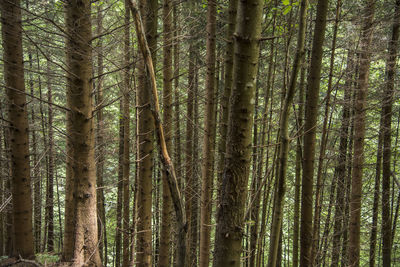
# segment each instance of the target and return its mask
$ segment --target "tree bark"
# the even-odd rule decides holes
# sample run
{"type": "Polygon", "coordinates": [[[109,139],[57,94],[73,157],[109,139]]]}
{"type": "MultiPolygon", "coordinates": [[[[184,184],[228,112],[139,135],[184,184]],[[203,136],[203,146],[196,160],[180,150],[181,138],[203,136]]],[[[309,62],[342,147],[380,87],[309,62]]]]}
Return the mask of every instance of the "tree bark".
{"type": "Polygon", "coordinates": [[[390,209],[390,194],[391,188],[390,184],[391,172],[391,128],[392,112],[394,88],[398,47],[400,20],[400,1],[396,0],[395,12],[393,20],[391,38],[388,45],[388,53],[389,53],[386,64],[387,83],[384,92],[382,112],[383,120],[383,139],[382,162],[382,241],[383,267],[391,267],[391,256],[392,244],[391,223],[392,221],[390,209]]]}
{"type": "Polygon", "coordinates": [[[131,56],[130,51],[130,26],[129,28],[130,19],[129,0],[125,0],[125,12],[124,43],[124,65],[126,66],[123,71],[123,89],[122,93],[123,99],[123,129],[124,133],[123,140],[123,164],[122,168],[123,174],[122,180],[123,192],[123,259],[122,266],[129,266],[130,258],[130,252],[129,254],[131,236],[130,229],[130,193],[129,189],[130,181],[130,114],[130,72],[129,64],[131,56]]]}
{"type": "Polygon", "coordinates": [[[117,198],[116,221],[115,245],[115,267],[121,267],[121,254],[122,238],[121,240],[122,234],[122,222],[123,190],[123,173],[124,139],[124,127],[123,106],[123,102],[122,98],[119,102],[119,110],[120,114],[119,119],[119,135],[118,158],[118,169],[117,192],[117,198]]]}
{"type": "Polygon", "coordinates": [[[73,157],[70,159],[73,179],[72,195],[76,205],[73,212],[76,214],[75,221],[73,253],[73,266],[80,266],[83,264],[90,266],[102,266],[98,247],[97,210],[96,183],[94,149],[94,141],[92,99],[92,53],[90,44],[91,38],[90,0],[73,0],[65,4],[66,10],[66,25],[68,36],[66,43],[66,52],[68,72],[67,73],[67,103],[70,111],[68,118],[70,120],[67,134],[71,148],[73,157]]]}
{"type": "Polygon", "coordinates": [[[253,122],[254,104],[254,91],[259,53],[259,40],[261,32],[263,1],[258,0],[238,1],[237,26],[235,35],[233,77],[233,84],[230,102],[230,106],[225,163],[223,179],[221,186],[221,197],[220,206],[217,215],[217,223],[214,260],[214,267],[225,266],[240,266],[240,255],[242,252],[242,248],[241,244],[243,233],[245,211],[244,206],[247,193],[247,187],[251,156],[251,131],[253,122]]]}
{"type": "MultiPolygon", "coordinates": [[[[137,247],[137,262],[138,266],[150,266],[152,263],[152,232],[151,228],[152,208],[152,180],[153,158],[153,151],[154,119],[152,115],[150,106],[151,100],[151,86],[147,76],[144,59],[139,62],[138,91],[137,99],[138,105],[138,136],[139,147],[138,191],[138,200],[137,247]]],[[[139,7],[141,13],[145,19],[144,24],[144,32],[150,51],[152,59],[155,57],[157,26],[157,1],[153,0],[140,0],[139,7]]]]}
{"type": "MultiPolygon", "coordinates": [[[[164,42],[163,51],[163,119],[167,151],[171,151],[172,147],[172,129],[173,131],[172,122],[173,113],[172,106],[172,81],[173,77],[172,66],[172,37],[173,39],[172,24],[173,15],[172,8],[172,0],[164,0],[163,7],[163,44],[164,42]]],[[[160,240],[160,249],[158,266],[164,266],[166,267],[170,265],[170,249],[172,222],[171,214],[172,212],[172,204],[167,178],[163,173],[162,190],[162,216],[160,240]]]]}
{"type": "Polygon", "coordinates": [[[306,27],[306,20],[308,4],[308,0],[303,0],[301,3],[299,19],[299,28],[296,53],[289,85],[284,101],[283,109],[282,109],[279,128],[280,140],[279,148],[280,152],[278,165],[279,165],[277,176],[277,183],[276,194],[273,212],[273,219],[271,229],[271,236],[269,254],[268,266],[273,267],[277,265],[278,252],[278,248],[281,230],[283,215],[284,196],[286,191],[286,176],[287,164],[289,149],[289,137],[288,126],[290,111],[294,98],[298,74],[301,68],[305,52],[304,48],[306,27]]]}
{"type": "MultiPolygon", "coordinates": [[[[99,251],[104,265],[107,266],[107,233],[105,208],[104,189],[103,191],[104,183],[104,178],[103,180],[104,172],[105,153],[104,134],[104,128],[105,126],[103,113],[103,109],[101,108],[97,111],[96,130],[96,143],[97,151],[96,173],[98,190],[97,191],[97,209],[99,214],[98,219],[99,251]]],[[[97,74],[98,78],[96,86],[96,106],[100,106],[103,105],[103,71],[104,67],[103,60],[103,39],[99,38],[97,45],[97,74]]],[[[96,34],[99,35],[103,33],[103,22],[102,5],[98,5],[97,10],[97,21],[96,34]]]]}
{"type": "Polygon", "coordinates": [[[205,124],[205,130],[203,142],[202,178],[201,197],[200,208],[201,206],[200,219],[200,250],[199,267],[205,267],[209,266],[210,250],[211,217],[212,209],[212,191],[214,176],[213,169],[214,171],[214,154],[215,144],[213,132],[216,126],[215,123],[214,99],[215,95],[215,75],[216,43],[216,0],[208,0],[207,17],[207,23],[206,30],[207,34],[206,49],[206,68],[207,68],[205,85],[206,91],[205,124]]]}
{"type": "MultiPolygon", "coordinates": [[[[48,172],[46,193],[46,219],[47,243],[47,252],[53,252],[54,250],[54,202],[54,151],[53,125],[53,106],[50,104],[48,106],[48,150],[48,172]]],[[[47,75],[48,103],[53,103],[52,102],[52,90],[50,68],[50,62],[51,61],[47,60],[47,75]]]]}
{"type": "Polygon", "coordinates": [[[186,243],[186,221],[184,207],[176,175],[175,174],[174,167],[169,155],[166,145],[163,126],[161,122],[156,80],[152,57],[146,37],[144,34],[144,29],[140,15],[136,7],[132,1],[130,1],[131,6],[131,10],[133,14],[136,31],[140,49],[144,60],[146,64],[146,69],[149,74],[151,94],[152,94],[151,103],[153,109],[152,111],[155,124],[156,134],[161,156],[161,159],[167,179],[171,196],[175,210],[176,217],[178,225],[178,242],[177,265],[183,267],[185,263],[186,243]]]}
{"type": "Polygon", "coordinates": [[[12,185],[13,221],[13,234],[14,244],[12,256],[20,256],[24,258],[34,258],[34,248],[32,222],[32,208],[31,185],[29,159],[28,121],[25,91],[22,40],[21,10],[19,0],[11,0],[9,1],[1,1],[1,14],[2,32],[4,71],[4,76],[8,105],[8,120],[10,124],[11,169],[12,185]]]}
{"type": "Polygon", "coordinates": [[[352,165],[353,170],[352,175],[352,180],[350,204],[349,246],[349,250],[348,254],[349,260],[348,264],[351,266],[358,267],[360,259],[360,226],[361,208],[362,186],[362,182],[364,158],[365,117],[365,109],[368,84],[370,61],[370,47],[372,36],[372,26],[375,8],[375,0],[367,0],[365,2],[363,26],[361,40],[360,62],[358,84],[356,91],[354,126],[354,155],[352,165]]]}
{"type": "Polygon", "coordinates": [[[340,248],[341,246],[340,241],[342,236],[344,209],[345,209],[346,181],[345,179],[346,175],[346,164],[348,140],[349,133],[350,115],[351,95],[352,81],[354,74],[354,59],[353,50],[349,48],[347,59],[346,78],[344,88],[344,95],[342,107],[342,122],[340,130],[340,134],[339,149],[337,163],[335,170],[335,174],[337,178],[336,205],[335,209],[332,248],[331,264],[335,267],[339,265],[340,248]]]}
{"type": "Polygon", "coordinates": [[[316,21],[314,33],[311,60],[311,64],[307,80],[307,86],[305,112],[305,125],[304,129],[303,158],[302,192],[301,205],[301,226],[300,241],[301,245],[300,262],[301,267],[312,266],[311,252],[312,246],[312,223],[313,185],[314,167],[317,117],[318,111],[318,102],[320,83],[321,69],[323,46],[325,35],[326,21],[328,6],[328,1],[323,0],[319,0],[317,7],[316,21]]]}

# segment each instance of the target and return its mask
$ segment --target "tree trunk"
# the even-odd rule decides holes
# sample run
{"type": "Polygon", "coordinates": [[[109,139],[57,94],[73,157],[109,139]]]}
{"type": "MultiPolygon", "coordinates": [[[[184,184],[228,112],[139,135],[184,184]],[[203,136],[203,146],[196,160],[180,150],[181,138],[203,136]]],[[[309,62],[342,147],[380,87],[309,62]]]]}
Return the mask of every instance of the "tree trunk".
{"type": "Polygon", "coordinates": [[[175,174],[174,166],[169,155],[164,136],[164,129],[160,117],[160,110],[159,106],[156,79],[152,58],[147,40],[144,34],[144,28],[142,24],[140,14],[132,1],[130,1],[132,14],[133,13],[139,47],[142,53],[143,58],[146,64],[146,69],[149,73],[150,91],[152,95],[151,102],[153,116],[155,124],[156,134],[158,143],[165,175],[166,175],[175,211],[178,227],[178,243],[177,266],[185,266],[186,238],[186,221],[184,208],[177,178],[175,174]]]}
{"type": "Polygon", "coordinates": [[[392,250],[391,225],[392,219],[390,209],[390,195],[391,187],[390,189],[391,167],[391,128],[392,112],[394,88],[395,77],[399,35],[400,21],[400,1],[396,0],[396,4],[392,27],[392,35],[388,47],[389,54],[387,59],[386,66],[387,83],[384,92],[382,112],[383,120],[383,141],[382,164],[382,239],[383,267],[391,267],[391,248],[392,250]]]}
{"type": "MultiPolygon", "coordinates": [[[[41,201],[41,180],[38,156],[37,141],[37,137],[36,130],[32,129],[31,131],[32,137],[32,160],[33,164],[32,177],[33,199],[33,211],[34,215],[33,219],[34,235],[34,241],[35,253],[40,253],[41,231],[41,220],[42,222],[41,209],[42,206],[41,201]]],[[[34,87],[33,76],[31,72],[29,74],[29,82],[30,94],[34,97],[34,87]]],[[[36,119],[35,114],[34,105],[32,105],[30,113],[31,117],[31,123],[34,127],[36,119]]],[[[29,66],[32,70],[33,66],[33,59],[31,49],[28,45],[29,66]]]]}
{"type": "Polygon", "coordinates": [[[346,167],[347,147],[349,132],[350,114],[351,96],[351,92],[354,67],[354,57],[352,49],[349,49],[347,58],[346,79],[344,87],[344,93],[342,118],[342,122],[340,130],[339,152],[338,153],[337,165],[335,169],[335,176],[339,179],[337,180],[336,203],[334,219],[333,242],[331,261],[332,266],[335,267],[339,265],[340,247],[340,242],[342,234],[343,224],[343,219],[345,206],[346,182],[345,178],[346,176],[346,167]]]}
{"type": "MultiPolygon", "coordinates": [[[[53,252],[54,250],[54,202],[54,151],[53,147],[54,143],[53,139],[53,106],[50,104],[48,106],[48,153],[48,169],[46,203],[46,219],[47,243],[47,252],[53,252]]],[[[48,99],[48,103],[51,103],[52,103],[52,90],[50,68],[50,62],[51,61],[47,60],[47,79],[48,99]]]]}
{"type": "Polygon", "coordinates": [[[297,49],[293,66],[289,87],[286,94],[280,120],[279,133],[280,137],[279,158],[277,178],[277,185],[276,194],[273,212],[273,219],[271,229],[271,236],[269,254],[268,266],[273,267],[277,265],[278,252],[278,248],[281,230],[283,215],[284,196],[286,189],[286,176],[287,164],[289,149],[289,136],[288,127],[290,111],[295,93],[298,74],[302,65],[302,61],[304,57],[305,50],[304,49],[306,25],[306,20],[308,4],[307,0],[301,1],[301,6],[299,18],[299,28],[297,44],[297,49]]]}
{"type": "Polygon", "coordinates": [[[119,105],[119,110],[120,114],[119,119],[119,139],[118,162],[118,169],[117,192],[117,199],[116,222],[115,245],[115,255],[116,253],[115,260],[116,258],[115,265],[117,267],[121,267],[121,250],[122,242],[121,238],[122,234],[122,208],[123,202],[122,204],[123,198],[123,167],[124,145],[124,128],[123,105],[123,101],[121,98],[119,105]]]}
{"type": "Polygon", "coordinates": [[[130,51],[130,26],[129,28],[130,19],[129,0],[125,0],[125,16],[124,39],[124,63],[125,67],[123,71],[123,89],[122,93],[123,99],[123,129],[124,133],[123,140],[123,175],[122,179],[123,189],[123,261],[122,266],[129,266],[130,258],[129,250],[130,246],[130,240],[131,236],[130,229],[130,193],[129,189],[130,181],[130,148],[130,99],[129,101],[130,93],[130,69],[129,64],[131,56],[130,51]]]}
{"type": "MultiPolygon", "coordinates": [[[[223,94],[221,98],[221,109],[220,130],[219,142],[218,147],[219,157],[217,169],[217,188],[219,188],[222,181],[222,177],[224,165],[226,148],[226,140],[228,124],[229,108],[229,100],[231,92],[233,79],[233,62],[234,54],[233,56],[234,42],[234,34],[236,22],[237,4],[237,0],[230,0],[228,10],[228,25],[225,37],[226,37],[225,57],[224,58],[225,62],[225,66],[224,87],[223,94]]],[[[221,194],[218,193],[218,199],[221,194]]]]}
{"type": "MultiPolygon", "coordinates": [[[[163,7],[163,29],[164,33],[163,38],[163,85],[163,120],[167,150],[171,152],[172,146],[173,127],[172,122],[173,113],[172,106],[172,81],[173,77],[172,66],[172,39],[173,35],[172,28],[172,18],[173,20],[172,4],[172,0],[164,0],[163,7]]],[[[167,178],[163,173],[162,190],[162,218],[160,240],[160,250],[158,267],[166,267],[170,265],[170,246],[172,223],[171,212],[172,214],[172,204],[167,178]]]]}
{"type": "MultiPolygon", "coordinates": [[[[137,246],[137,262],[138,266],[150,266],[152,262],[152,232],[151,228],[152,206],[152,185],[153,153],[154,119],[152,115],[150,106],[151,98],[150,82],[147,76],[144,62],[140,60],[138,68],[139,72],[138,98],[138,125],[139,159],[138,180],[138,201],[137,246]]],[[[145,33],[152,59],[155,59],[157,26],[157,0],[140,0],[139,7],[141,13],[145,19],[144,24],[145,33]]]]}
{"type": "MultiPolygon", "coordinates": [[[[191,232],[191,227],[192,217],[191,212],[193,203],[193,185],[194,179],[193,168],[193,136],[194,132],[193,127],[193,105],[194,97],[195,75],[195,65],[197,52],[197,48],[194,43],[195,41],[195,33],[192,29],[190,32],[188,66],[188,80],[187,93],[186,116],[186,124],[185,157],[185,190],[184,188],[185,196],[185,207],[186,217],[188,224],[187,253],[187,265],[189,266],[196,265],[196,253],[197,237],[192,239],[191,232]]],[[[192,0],[188,2],[188,8],[193,11],[197,4],[192,0]]]]}
{"type": "Polygon", "coordinates": [[[91,266],[102,266],[100,255],[98,250],[97,207],[95,166],[94,149],[94,141],[92,99],[92,67],[91,34],[90,1],[86,0],[74,0],[66,3],[66,25],[68,36],[66,43],[66,51],[68,72],[67,75],[67,100],[70,125],[69,130],[67,134],[72,151],[71,166],[73,179],[74,183],[72,189],[73,198],[76,203],[74,211],[76,215],[75,221],[73,253],[73,266],[80,266],[85,263],[91,266]]]}
{"type": "MultiPolygon", "coordinates": [[[[97,155],[96,170],[97,184],[98,188],[97,193],[97,209],[99,214],[98,219],[99,251],[104,265],[107,266],[107,233],[105,208],[104,189],[103,191],[104,183],[104,178],[103,180],[104,172],[105,153],[104,134],[104,127],[105,127],[102,104],[103,105],[103,67],[103,39],[99,38],[97,45],[97,76],[98,76],[96,92],[96,106],[101,108],[97,112],[96,139],[97,155]]],[[[103,33],[103,21],[102,6],[98,4],[97,13],[97,21],[96,34],[99,35],[103,33]]]]}
{"type": "Polygon", "coordinates": [[[221,186],[221,200],[219,209],[217,215],[217,223],[214,260],[214,267],[225,266],[240,266],[240,256],[242,252],[241,241],[242,243],[244,217],[245,213],[244,208],[247,191],[247,187],[251,156],[251,131],[253,122],[254,104],[254,91],[259,53],[259,40],[261,32],[263,1],[257,0],[251,0],[249,1],[239,1],[238,6],[236,34],[235,35],[233,77],[233,86],[230,101],[230,106],[225,163],[223,178],[221,186]]]}
{"type": "Polygon", "coordinates": [[[25,93],[22,41],[21,8],[19,0],[11,0],[9,1],[1,1],[1,14],[3,51],[4,71],[4,76],[8,105],[8,120],[10,124],[11,169],[12,185],[13,221],[13,230],[14,248],[12,252],[12,256],[27,258],[34,258],[34,247],[32,223],[32,208],[31,185],[29,160],[28,121],[26,100],[25,93]]]}
{"type": "Polygon", "coordinates": [[[312,222],[313,186],[314,166],[316,129],[318,109],[318,103],[320,83],[323,44],[325,37],[326,20],[328,7],[328,1],[319,0],[317,7],[316,21],[314,33],[311,60],[311,64],[307,81],[307,87],[305,111],[304,143],[303,144],[303,165],[302,188],[301,213],[301,226],[300,241],[301,245],[300,262],[301,267],[312,266],[311,252],[312,246],[312,222]]]}
{"type": "Polygon", "coordinates": [[[333,75],[335,59],[336,43],[337,38],[338,26],[340,19],[340,9],[342,4],[341,0],[337,0],[336,5],[336,12],[333,33],[331,50],[329,72],[328,78],[327,95],[325,99],[325,104],[324,117],[321,138],[317,172],[317,178],[316,187],[314,212],[313,231],[313,241],[311,253],[311,259],[316,266],[320,259],[320,251],[318,251],[320,236],[321,205],[321,195],[323,190],[322,173],[328,139],[329,130],[328,127],[328,117],[329,119],[331,100],[333,75]]]}
{"type": "Polygon", "coordinates": [[[372,36],[372,26],[375,8],[375,0],[369,0],[365,2],[363,27],[361,39],[360,65],[359,70],[358,85],[356,89],[356,93],[354,125],[354,154],[352,166],[353,167],[350,206],[349,244],[349,260],[348,264],[351,266],[358,267],[360,259],[360,224],[361,208],[362,182],[364,158],[365,117],[365,109],[368,84],[370,61],[370,47],[372,36]]]}
{"type": "Polygon", "coordinates": [[[206,82],[205,86],[206,90],[205,124],[205,130],[203,142],[202,178],[201,197],[200,208],[201,206],[200,219],[200,250],[199,267],[205,267],[209,266],[210,250],[211,217],[212,209],[212,191],[214,176],[214,154],[215,145],[213,132],[216,126],[215,123],[214,99],[215,95],[215,75],[216,43],[216,0],[208,0],[207,17],[207,25],[206,29],[207,35],[206,47],[207,51],[206,60],[207,71],[206,76],[206,82]]]}

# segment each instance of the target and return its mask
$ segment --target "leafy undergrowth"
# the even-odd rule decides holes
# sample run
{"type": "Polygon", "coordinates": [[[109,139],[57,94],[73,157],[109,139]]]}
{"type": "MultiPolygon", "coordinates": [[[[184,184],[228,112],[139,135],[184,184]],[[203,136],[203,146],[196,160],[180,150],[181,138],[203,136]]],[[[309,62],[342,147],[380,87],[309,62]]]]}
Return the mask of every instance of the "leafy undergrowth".
{"type": "Polygon", "coordinates": [[[58,262],[59,260],[59,255],[55,254],[45,253],[35,254],[36,257],[36,261],[41,264],[44,265],[52,265],[58,262]]]}

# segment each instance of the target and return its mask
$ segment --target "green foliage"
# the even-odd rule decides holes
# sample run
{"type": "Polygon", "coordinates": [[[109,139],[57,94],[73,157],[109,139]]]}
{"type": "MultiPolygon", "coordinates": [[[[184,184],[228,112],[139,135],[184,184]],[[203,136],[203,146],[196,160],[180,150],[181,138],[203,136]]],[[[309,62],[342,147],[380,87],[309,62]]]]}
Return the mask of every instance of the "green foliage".
{"type": "Polygon", "coordinates": [[[40,263],[44,265],[58,262],[60,259],[59,255],[47,253],[41,253],[34,256],[36,256],[36,260],[40,263]]]}

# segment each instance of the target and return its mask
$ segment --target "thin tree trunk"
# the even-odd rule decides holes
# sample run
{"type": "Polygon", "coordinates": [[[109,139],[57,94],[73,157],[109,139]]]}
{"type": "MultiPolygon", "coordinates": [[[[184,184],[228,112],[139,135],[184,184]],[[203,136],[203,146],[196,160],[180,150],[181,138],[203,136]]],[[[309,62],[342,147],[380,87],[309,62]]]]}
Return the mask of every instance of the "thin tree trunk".
{"type": "Polygon", "coordinates": [[[391,267],[391,258],[392,242],[391,227],[392,221],[390,209],[390,195],[391,187],[390,189],[391,167],[391,128],[392,112],[394,88],[395,77],[399,35],[400,21],[400,1],[396,0],[395,14],[394,15],[392,29],[392,35],[388,47],[388,56],[386,65],[387,81],[386,87],[384,91],[384,96],[382,105],[383,113],[382,112],[383,120],[383,141],[382,164],[382,237],[383,267],[391,267]]]}
{"type": "Polygon", "coordinates": [[[368,84],[370,61],[370,47],[372,36],[372,26],[375,8],[375,0],[369,0],[365,2],[363,27],[361,39],[360,65],[355,106],[354,129],[354,150],[352,180],[350,207],[349,243],[349,260],[348,264],[351,266],[358,267],[360,259],[360,226],[361,208],[362,186],[362,182],[364,158],[365,117],[365,109],[368,84]]]}
{"type": "Polygon", "coordinates": [[[337,0],[336,5],[336,13],[333,31],[332,44],[331,48],[330,63],[328,79],[327,95],[325,99],[325,107],[323,124],[318,163],[317,175],[315,203],[314,211],[313,232],[313,242],[311,254],[311,259],[314,264],[318,265],[319,259],[319,251],[318,251],[320,236],[320,224],[321,202],[321,196],[323,189],[322,177],[322,173],[328,139],[328,129],[327,129],[330,110],[332,89],[332,85],[335,57],[337,35],[340,18],[340,9],[342,4],[341,0],[337,0]]]}
{"type": "Polygon", "coordinates": [[[376,254],[377,232],[378,216],[380,193],[381,174],[382,170],[382,148],[383,126],[383,118],[381,113],[380,125],[378,137],[377,152],[375,168],[375,176],[374,195],[372,221],[370,241],[369,265],[371,267],[375,267],[376,254]]]}
{"type": "Polygon", "coordinates": [[[299,95],[298,112],[297,123],[298,135],[296,146],[296,158],[295,181],[295,191],[293,223],[293,248],[292,257],[293,267],[298,267],[299,263],[299,244],[300,222],[300,194],[301,182],[302,160],[302,154],[301,137],[303,133],[304,104],[304,89],[305,85],[306,65],[304,59],[305,54],[303,54],[303,58],[301,66],[300,80],[299,89],[299,95]]]}
{"type": "Polygon", "coordinates": [[[353,51],[349,48],[347,58],[346,79],[344,87],[344,93],[342,118],[342,122],[340,130],[340,137],[338,157],[337,161],[338,161],[334,174],[337,178],[336,205],[334,219],[333,242],[331,261],[331,265],[335,267],[339,265],[340,248],[341,244],[340,242],[342,234],[343,224],[343,219],[345,206],[346,184],[346,168],[347,148],[349,132],[350,115],[351,95],[352,81],[354,69],[353,51]]]}
{"type": "Polygon", "coordinates": [[[68,36],[66,43],[66,52],[68,72],[67,75],[67,101],[70,124],[67,134],[72,151],[71,166],[74,183],[72,188],[72,194],[76,205],[74,211],[76,215],[74,236],[73,253],[73,266],[80,266],[83,264],[87,264],[91,266],[102,266],[98,247],[97,211],[96,182],[94,150],[94,141],[92,99],[92,84],[91,79],[92,73],[92,53],[90,44],[91,38],[90,0],[73,0],[65,4],[66,10],[66,25],[68,36]]]}
{"type": "MultiPolygon", "coordinates": [[[[32,187],[34,191],[33,196],[33,201],[34,209],[33,207],[34,215],[33,219],[34,229],[34,239],[35,253],[40,253],[41,231],[41,223],[42,219],[41,212],[41,180],[39,164],[37,146],[37,139],[36,130],[32,128],[31,132],[32,136],[32,159],[33,163],[32,178],[32,187]]],[[[30,94],[34,97],[34,85],[32,73],[33,72],[29,72],[29,82],[30,94]]],[[[33,70],[33,59],[31,50],[29,45],[28,47],[29,67],[33,70]]],[[[35,129],[35,113],[34,106],[33,104],[30,111],[31,117],[31,123],[35,129]]],[[[27,3],[27,9],[28,7],[28,0],[27,3]]]]}
{"type": "Polygon", "coordinates": [[[217,223],[214,260],[214,267],[225,266],[240,266],[240,256],[242,252],[242,242],[244,217],[245,213],[244,206],[247,193],[247,187],[251,156],[251,131],[253,122],[254,104],[254,89],[256,78],[259,53],[259,40],[261,32],[263,1],[257,0],[252,0],[248,1],[239,1],[238,6],[236,36],[236,41],[234,47],[233,86],[230,101],[230,107],[224,172],[221,187],[221,200],[219,210],[217,214],[217,223]]]}
{"type": "Polygon", "coordinates": [[[214,103],[215,91],[215,75],[216,43],[216,0],[209,0],[208,2],[207,15],[207,25],[206,29],[207,35],[206,48],[207,46],[206,64],[207,68],[205,89],[206,88],[205,124],[205,130],[203,142],[202,178],[201,197],[200,208],[201,206],[200,219],[200,250],[199,267],[205,267],[209,266],[210,250],[211,217],[212,209],[212,191],[214,176],[213,169],[214,171],[214,154],[215,144],[213,131],[215,130],[215,107],[214,103]]]}
{"type": "Polygon", "coordinates": [[[288,127],[290,111],[294,98],[298,74],[301,68],[305,52],[304,48],[306,25],[306,20],[308,4],[308,0],[303,0],[301,3],[299,19],[299,30],[297,44],[297,49],[293,66],[289,87],[286,94],[280,120],[280,125],[279,129],[280,135],[280,144],[279,167],[277,175],[277,185],[276,194],[273,212],[273,219],[271,229],[271,236],[269,254],[268,266],[273,267],[277,265],[279,238],[280,237],[283,215],[284,196],[286,189],[286,175],[289,145],[289,136],[288,127]]]}
{"type": "Polygon", "coordinates": [[[305,121],[303,151],[303,166],[302,187],[301,210],[301,226],[300,241],[301,245],[300,262],[301,267],[312,266],[311,252],[312,246],[312,221],[313,187],[314,165],[315,150],[316,130],[317,119],[321,69],[323,46],[325,35],[326,21],[328,6],[328,1],[320,0],[318,2],[311,59],[311,64],[307,81],[306,105],[305,112],[305,121]]]}
{"type": "MultiPolygon", "coordinates": [[[[172,64],[172,39],[173,35],[172,28],[172,18],[173,20],[172,4],[172,0],[164,0],[163,7],[163,44],[164,42],[163,51],[163,111],[163,119],[167,151],[172,151],[173,123],[172,119],[173,115],[172,104],[172,81],[173,77],[172,64]]],[[[162,218],[160,240],[160,250],[158,266],[170,266],[170,246],[171,238],[172,220],[171,216],[172,210],[172,204],[167,178],[163,173],[162,190],[162,218]]]]}
{"type": "MultiPolygon", "coordinates": [[[[48,175],[47,180],[46,209],[46,213],[47,249],[48,252],[53,252],[54,250],[54,196],[54,151],[53,147],[54,143],[53,132],[53,106],[49,103],[48,108],[48,155],[48,175]]],[[[48,98],[48,102],[52,103],[52,90],[50,68],[50,63],[47,59],[47,80],[48,98]]]]}
{"type": "MultiPolygon", "coordinates": [[[[104,181],[103,177],[104,173],[105,151],[104,136],[104,126],[105,128],[103,110],[101,107],[97,112],[96,138],[97,156],[96,173],[98,190],[97,188],[97,209],[99,214],[98,223],[99,249],[102,261],[106,267],[107,265],[107,239],[105,206],[104,191],[103,189],[104,185],[104,181]]],[[[97,81],[96,106],[100,106],[103,105],[103,66],[103,39],[99,38],[97,45],[97,76],[99,77],[97,81]]],[[[96,34],[98,35],[102,34],[103,28],[103,23],[102,6],[98,4],[97,13],[97,21],[96,34]]]]}
{"type": "Polygon", "coordinates": [[[122,267],[129,266],[130,258],[130,254],[129,252],[131,235],[130,230],[130,193],[129,189],[130,181],[130,120],[130,80],[130,69],[129,64],[131,56],[130,51],[130,26],[129,28],[130,19],[129,0],[125,0],[125,16],[124,39],[124,65],[126,66],[123,71],[123,89],[122,93],[123,97],[123,128],[124,132],[123,141],[123,175],[122,179],[123,193],[123,257],[122,267]]]}
{"type": "MultiPolygon", "coordinates": [[[[221,184],[225,158],[226,144],[226,138],[228,125],[229,107],[229,100],[231,92],[233,79],[233,75],[234,41],[233,36],[235,28],[236,22],[237,4],[237,0],[229,0],[229,6],[227,11],[228,17],[228,25],[227,30],[225,35],[226,39],[225,54],[224,60],[225,66],[224,87],[223,94],[221,98],[221,113],[222,113],[220,121],[219,142],[218,147],[219,157],[217,169],[217,173],[218,178],[217,182],[217,186],[219,189],[221,184]]],[[[218,192],[218,198],[220,195],[218,192]]]]}
{"type": "Polygon", "coordinates": [[[122,212],[123,190],[123,169],[124,135],[124,129],[123,106],[123,101],[121,98],[119,105],[119,110],[120,114],[119,118],[119,135],[118,168],[117,193],[117,198],[116,221],[115,245],[115,267],[121,267],[121,250],[122,242],[121,238],[122,234],[122,212]]]}
{"type": "MultiPolygon", "coordinates": [[[[191,232],[191,227],[192,217],[191,213],[193,202],[194,191],[193,186],[194,179],[193,168],[193,136],[194,132],[193,127],[193,109],[195,78],[195,67],[197,48],[194,43],[195,39],[195,34],[194,29],[190,31],[188,66],[188,82],[187,93],[186,116],[186,125],[185,156],[185,190],[185,208],[188,225],[187,251],[186,253],[188,256],[186,260],[188,266],[195,265],[196,259],[196,252],[197,236],[194,240],[190,234],[191,232]]],[[[188,1],[188,8],[193,11],[197,4],[193,1],[188,1]]]]}
{"type": "Polygon", "coordinates": [[[12,0],[8,1],[1,1],[1,14],[4,70],[4,76],[8,105],[8,121],[11,121],[10,128],[11,166],[12,188],[13,216],[13,236],[14,246],[11,255],[17,257],[30,258],[34,257],[34,246],[32,226],[32,208],[31,185],[29,160],[29,154],[28,121],[24,79],[24,74],[22,40],[21,9],[19,0],[12,0]]]}

